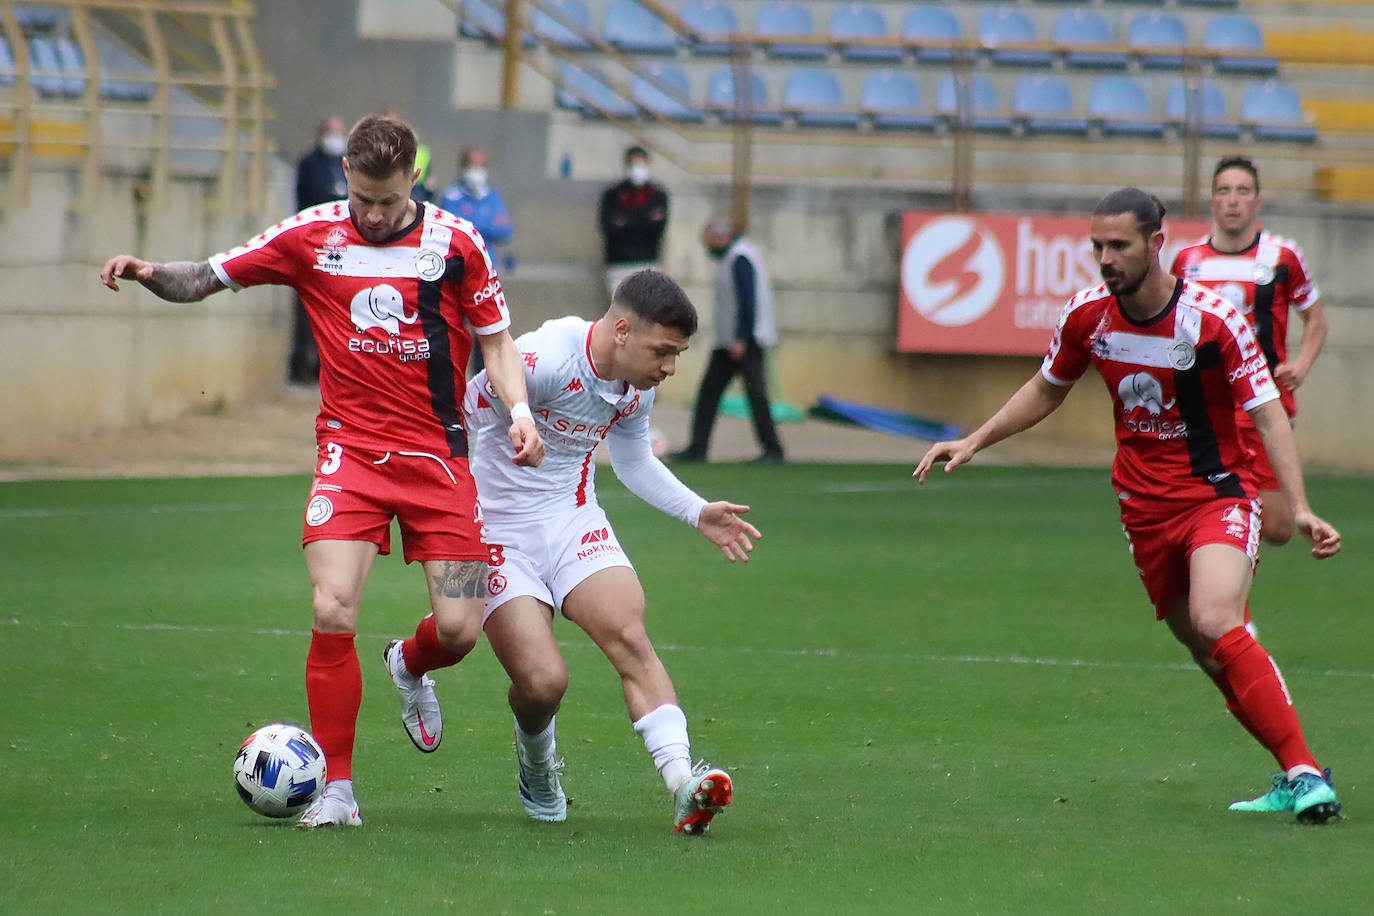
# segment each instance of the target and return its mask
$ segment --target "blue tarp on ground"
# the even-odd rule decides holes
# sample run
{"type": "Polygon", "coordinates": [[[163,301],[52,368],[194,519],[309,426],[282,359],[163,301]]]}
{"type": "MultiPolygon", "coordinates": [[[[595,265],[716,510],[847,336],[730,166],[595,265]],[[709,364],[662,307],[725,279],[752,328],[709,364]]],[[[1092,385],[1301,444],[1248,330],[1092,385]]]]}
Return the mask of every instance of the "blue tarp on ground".
{"type": "Polygon", "coordinates": [[[885,408],[848,402],[822,395],[808,413],[813,417],[855,424],[879,431],[916,438],[932,440],[945,440],[958,438],[960,434],[958,427],[945,422],[885,408]]]}

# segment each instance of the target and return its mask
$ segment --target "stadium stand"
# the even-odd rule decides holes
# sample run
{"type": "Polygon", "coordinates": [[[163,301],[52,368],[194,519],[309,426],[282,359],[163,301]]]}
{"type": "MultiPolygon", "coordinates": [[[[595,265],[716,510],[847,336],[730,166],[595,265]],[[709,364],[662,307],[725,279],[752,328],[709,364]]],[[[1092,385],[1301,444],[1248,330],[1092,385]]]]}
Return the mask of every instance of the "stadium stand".
{"type": "Polygon", "coordinates": [[[559,87],[556,93],[556,102],[561,107],[578,111],[585,117],[594,118],[609,116],[624,119],[633,118],[638,114],[635,106],[618,93],[599,70],[569,61],[563,61],[558,68],[559,87]]]}
{"type": "Polygon", "coordinates": [[[1066,47],[1064,62],[1069,67],[1125,69],[1128,63],[1128,55],[1123,51],[1106,49],[1100,46],[1115,44],[1116,40],[1112,30],[1106,19],[1099,12],[1087,7],[1077,7],[1059,12],[1053,24],[1052,39],[1055,44],[1066,47]]]}
{"type": "Polygon", "coordinates": [[[664,22],[658,15],[634,0],[614,0],[606,9],[603,36],[612,46],[628,53],[654,54],[675,52],[678,42],[669,34],[664,22]]]}
{"type": "Polygon", "coordinates": [[[701,123],[705,117],[704,113],[691,105],[691,93],[687,77],[681,68],[669,63],[653,62],[642,66],[640,72],[636,73],[631,82],[632,99],[645,110],[660,118],[689,123],[701,123]]]}
{"type": "Polygon", "coordinates": [[[936,63],[949,63],[953,58],[953,50],[942,44],[957,42],[963,39],[962,27],[956,17],[944,7],[922,5],[912,9],[903,16],[901,35],[903,40],[913,42],[932,42],[933,46],[917,48],[915,55],[917,62],[936,63]]]}
{"type": "Polygon", "coordinates": [[[1297,94],[1287,85],[1275,79],[1250,85],[1243,94],[1240,109],[1240,121],[1250,128],[1256,140],[1279,141],[1313,142],[1316,138],[1316,129],[1305,122],[1301,102],[1297,94]]]}
{"type": "Polygon", "coordinates": [[[1013,126],[1013,119],[999,112],[996,89],[987,75],[975,73],[971,75],[968,83],[967,104],[961,105],[959,88],[953,73],[944,73],[937,82],[936,111],[948,126],[969,126],[977,131],[989,133],[1011,133],[1013,126]]]}
{"type": "Polygon", "coordinates": [[[49,36],[33,34],[27,37],[28,49],[33,70],[31,82],[41,96],[48,98],[77,98],[84,94],[84,70],[78,70],[74,73],[67,70],[59,56],[56,40],[49,36]]]}
{"type": "Polygon", "coordinates": [[[798,3],[786,2],[768,2],[759,8],[755,19],[754,30],[757,35],[773,40],[766,45],[766,52],[770,57],[800,60],[821,60],[829,54],[825,44],[809,44],[793,43],[777,40],[802,37],[817,37],[811,14],[806,7],[798,3]]]}
{"type": "Polygon", "coordinates": [[[1028,14],[1014,7],[1000,7],[984,11],[979,19],[977,35],[979,43],[988,50],[992,62],[1001,65],[1036,67],[1049,67],[1053,62],[1053,52],[1047,49],[1023,47],[1015,47],[1019,44],[1034,44],[1037,39],[1034,22],[1028,14]]]}
{"type": "Polygon", "coordinates": [[[934,116],[923,109],[920,90],[915,80],[905,72],[893,70],[883,70],[865,75],[860,92],[860,109],[876,130],[929,130],[934,128],[936,122],[934,116]]]}
{"type": "Polygon", "coordinates": [[[1143,85],[1133,77],[1114,75],[1101,77],[1094,81],[1090,89],[1088,108],[1089,121],[1106,136],[1160,137],[1164,132],[1164,122],[1152,116],[1148,95],[1143,85]]]}
{"type": "Polygon", "coordinates": [[[533,8],[530,20],[534,34],[537,38],[555,46],[568,49],[585,49],[591,46],[586,36],[594,33],[588,8],[582,0],[540,0],[539,4],[533,8]]]}
{"type": "MultiPolygon", "coordinates": [[[[500,0],[464,0],[458,20],[458,27],[460,36],[499,41],[504,40],[506,33],[506,24],[504,10],[500,0]]],[[[534,37],[528,36],[525,40],[526,46],[532,46],[534,37]]]]}
{"type": "Polygon", "coordinates": [[[750,70],[750,93],[747,99],[737,99],[734,71],[730,66],[723,66],[713,71],[708,78],[706,104],[707,109],[718,115],[724,121],[734,121],[738,101],[750,110],[752,122],[762,125],[777,126],[783,123],[782,111],[769,108],[767,86],[761,74],[750,70]]]}
{"type": "Polygon", "coordinates": [[[1221,88],[1213,81],[1202,81],[1191,88],[1181,79],[1169,83],[1165,99],[1165,121],[1181,131],[1189,128],[1191,111],[1192,121],[1203,136],[1215,139],[1233,140],[1240,136],[1239,124],[1228,121],[1226,100],[1221,88]]]}
{"type": "MultiPolygon", "coordinates": [[[[1208,51],[1236,52],[1245,51],[1262,52],[1265,46],[1262,32],[1258,24],[1246,15],[1228,14],[1209,19],[1204,26],[1202,45],[1208,51]]],[[[1214,66],[1219,73],[1241,73],[1271,75],[1278,71],[1278,60],[1272,56],[1257,53],[1236,55],[1224,54],[1214,58],[1214,66]]]]}
{"type": "Polygon", "coordinates": [[[1088,127],[1087,119],[1077,116],[1071,88],[1063,79],[1055,75],[1038,73],[1023,75],[1016,80],[1012,97],[1012,114],[1030,134],[1059,134],[1076,136],[1086,134],[1088,127]]]}
{"type": "Polygon", "coordinates": [[[799,127],[821,127],[852,128],[858,125],[858,115],[852,110],[845,110],[844,92],[838,78],[831,71],[810,67],[799,67],[787,73],[782,96],[782,107],[784,111],[793,115],[799,127]]]}
{"type": "Polygon", "coordinates": [[[691,0],[683,6],[680,15],[682,22],[703,38],[695,43],[685,42],[695,54],[717,55],[730,53],[730,45],[726,38],[739,30],[738,21],[734,8],[727,3],[712,0],[691,0]]]}
{"type": "MultiPolygon", "coordinates": [[[[829,21],[829,34],[831,39],[841,43],[848,39],[863,39],[874,41],[889,39],[889,34],[886,19],[878,9],[865,3],[848,3],[833,9],[829,21]]],[[[855,44],[841,44],[841,56],[846,60],[878,62],[900,62],[903,57],[903,50],[897,45],[855,44]]]]}
{"type": "Polygon", "coordinates": [[[1153,11],[1146,13],[1141,13],[1131,20],[1128,28],[1127,43],[1136,54],[1141,67],[1149,69],[1180,69],[1183,64],[1181,49],[1188,44],[1187,32],[1182,20],[1172,14],[1158,11],[1153,11]]]}
{"type": "Polygon", "coordinates": [[[0,35],[0,86],[14,86],[16,73],[13,55],[7,39],[0,35]]]}

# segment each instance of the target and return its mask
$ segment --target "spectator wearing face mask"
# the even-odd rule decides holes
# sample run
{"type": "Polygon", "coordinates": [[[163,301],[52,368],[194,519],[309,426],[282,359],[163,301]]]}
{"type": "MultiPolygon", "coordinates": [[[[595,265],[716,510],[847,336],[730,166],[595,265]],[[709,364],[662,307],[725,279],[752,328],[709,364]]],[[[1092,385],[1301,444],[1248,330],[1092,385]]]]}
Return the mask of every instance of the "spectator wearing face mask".
{"type": "MultiPolygon", "coordinates": [[[[328,116],[317,127],[315,147],[299,161],[297,170],[296,199],[298,211],[346,198],[347,188],[343,166],[347,137],[344,122],[338,116],[328,116]]],[[[291,348],[288,365],[288,375],[291,382],[301,384],[313,384],[319,376],[319,359],[315,341],[303,306],[297,296],[294,313],[291,348]]]]}
{"type": "Polygon", "coordinates": [[[500,193],[489,185],[486,152],[480,147],[468,147],[461,151],[459,159],[460,179],[445,190],[439,204],[441,208],[472,223],[492,250],[493,261],[497,259],[497,254],[513,235],[513,223],[500,193]]]}
{"type": "Polygon", "coordinates": [[[630,274],[646,267],[657,267],[668,213],[668,195],[662,187],[651,182],[647,151],[639,146],[630,146],[624,153],[625,179],[603,191],[599,209],[599,224],[604,243],[604,253],[608,294],[613,294],[620,281],[630,274]]]}

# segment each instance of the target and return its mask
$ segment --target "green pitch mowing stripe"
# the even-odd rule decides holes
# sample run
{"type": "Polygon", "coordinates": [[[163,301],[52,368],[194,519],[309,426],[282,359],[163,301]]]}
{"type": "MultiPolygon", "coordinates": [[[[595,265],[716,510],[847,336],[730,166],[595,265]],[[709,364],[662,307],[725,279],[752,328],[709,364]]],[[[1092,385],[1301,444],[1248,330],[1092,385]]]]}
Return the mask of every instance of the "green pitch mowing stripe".
{"type": "Polygon", "coordinates": [[[628,722],[615,673],[578,629],[556,622],[573,680],[558,722],[570,818],[561,826],[529,823],[519,809],[504,676],[485,645],[437,678],[447,717],[445,744],[434,756],[416,753],[405,736],[379,650],[426,611],[420,571],[382,557],[365,594],[358,641],[365,685],[354,772],[365,825],[360,831],[302,833],[252,814],[233,794],[229,768],[239,740],[267,720],[307,721],[302,672],[310,625],[309,592],[298,542],[306,478],[0,484],[0,906],[6,913],[222,913],[306,907],[314,912],[721,913],[1000,913],[1347,912],[1374,893],[1374,796],[1366,792],[1374,718],[1374,628],[1366,586],[1374,534],[1374,480],[1335,477],[1310,480],[1313,504],[1346,535],[1343,556],[1316,564],[1299,545],[1265,550],[1252,601],[1261,638],[1283,667],[1316,753],[1333,769],[1349,819],[1322,829],[1299,828],[1289,816],[1231,814],[1228,802],[1263,791],[1275,764],[1227,716],[1213,687],[1154,621],[1127,554],[1104,471],[970,467],[918,487],[906,467],[699,465],[680,472],[704,496],[747,502],[764,536],[750,564],[729,564],[700,536],[633,499],[609,474],[598,480],[603,501],[647,588],[649,627],[689,716],[694,752],[733,773],[736,800],[699,842],[671,834],[671,804],[628,722]]]}

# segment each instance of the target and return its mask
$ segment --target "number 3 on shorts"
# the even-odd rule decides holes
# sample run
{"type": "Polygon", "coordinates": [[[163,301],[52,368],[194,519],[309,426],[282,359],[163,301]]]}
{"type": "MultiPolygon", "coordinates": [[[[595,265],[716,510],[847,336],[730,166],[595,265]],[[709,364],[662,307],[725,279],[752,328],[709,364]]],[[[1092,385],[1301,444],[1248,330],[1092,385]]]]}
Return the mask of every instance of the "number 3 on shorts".
{"type": "Polygon", "coordinates": [[[326,444],[324,452],[319,465],[318,471],[319,475],[328,475],[337,471],[341,467],[343,450],[341,446],[332,442],[326,444]]]}

